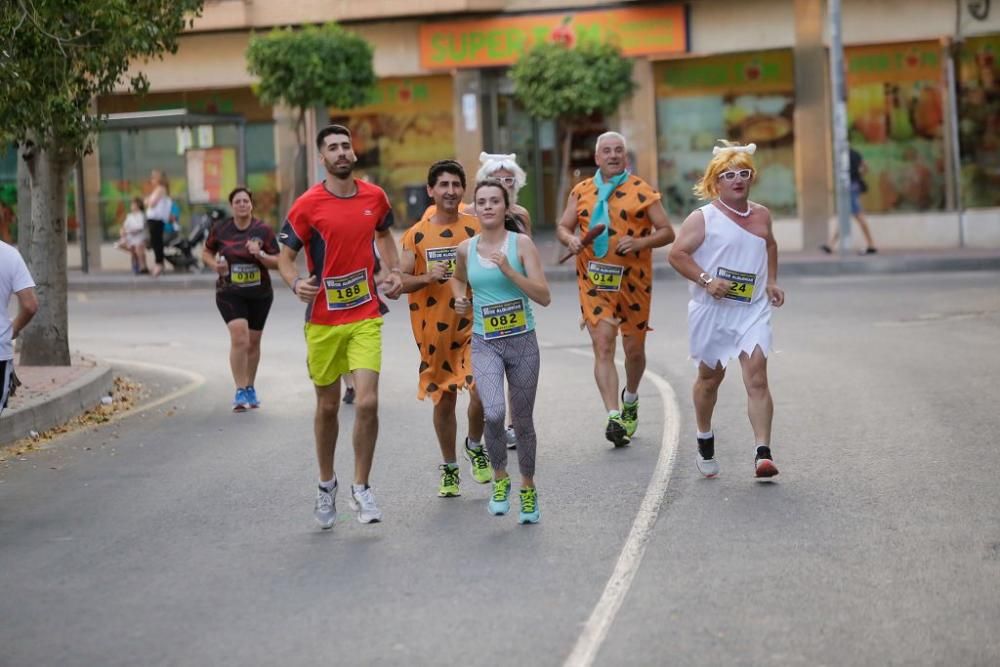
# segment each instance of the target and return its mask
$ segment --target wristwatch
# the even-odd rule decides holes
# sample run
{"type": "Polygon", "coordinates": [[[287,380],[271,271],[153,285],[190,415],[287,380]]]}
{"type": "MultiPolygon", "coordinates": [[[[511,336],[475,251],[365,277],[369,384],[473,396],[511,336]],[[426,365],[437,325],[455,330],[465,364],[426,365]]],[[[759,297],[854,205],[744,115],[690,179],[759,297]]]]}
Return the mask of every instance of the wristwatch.
{"type": "Polygon", "coordinates": [[[703,287],[707,287],[711,284],[714,279],[711,275],[705,272],[701,272],[699,275],[699,281],[703,287]]]}

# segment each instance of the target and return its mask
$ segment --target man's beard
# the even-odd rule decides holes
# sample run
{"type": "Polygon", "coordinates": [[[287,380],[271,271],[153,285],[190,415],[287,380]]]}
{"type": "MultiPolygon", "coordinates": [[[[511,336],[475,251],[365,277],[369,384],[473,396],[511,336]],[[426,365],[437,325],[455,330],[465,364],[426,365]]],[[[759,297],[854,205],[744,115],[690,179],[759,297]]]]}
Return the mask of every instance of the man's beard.
{"type": "Polygon", "coordinates": [[[440,204],[438,204],[438,209],[449,214],[458,212],[461,205],[461,199],[456,199],[449,202],[449,200],[442,198],[440,204]]]}
{"type": "Polygon", "coordinates": [[[344,163],[330,162],[324,159],[324,165],[328,174],[345,181],[352,174],[355,163],[348,161],[345,165],[344,163]]]}

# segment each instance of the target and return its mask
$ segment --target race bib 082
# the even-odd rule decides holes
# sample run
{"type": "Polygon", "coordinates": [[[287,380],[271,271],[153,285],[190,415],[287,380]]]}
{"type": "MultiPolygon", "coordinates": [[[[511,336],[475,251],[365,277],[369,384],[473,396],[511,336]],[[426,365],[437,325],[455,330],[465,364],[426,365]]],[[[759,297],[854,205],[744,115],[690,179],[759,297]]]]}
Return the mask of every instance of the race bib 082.
{"type": "Polygon", "coordinates": [[[341,276],[323,278],[328,310],[345,310],[357,307],[371,301],[372,297],[369,286],[367,269],[362,269],[356,272],[341,276]]]}
{"type": "Polygon", "coordinates": [[[484,339],[494,339],[518,334],[527,331],[527,323],[524,302],[520,298],[505,302],[485,305],[481,308],[483,320],[484,339]]]}

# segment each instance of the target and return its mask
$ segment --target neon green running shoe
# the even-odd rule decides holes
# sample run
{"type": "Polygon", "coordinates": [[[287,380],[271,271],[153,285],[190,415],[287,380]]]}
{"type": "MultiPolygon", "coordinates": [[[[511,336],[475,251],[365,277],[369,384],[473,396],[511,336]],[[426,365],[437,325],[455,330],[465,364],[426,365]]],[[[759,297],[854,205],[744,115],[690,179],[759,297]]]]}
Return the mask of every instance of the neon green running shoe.
{"type": "Polygon", "coordinates": [[[483,445],[474,448],[470,448],[468,438],[466,438],[464,448],[466,457],[470,462],[472,475],[476,483],[485,484],[491,481],[492,477],[492,472],[489,463],[488,456],[483,445]]]}
{"type": "Polygon", "coordinates": [[[509,512],[510,507],[510,503],[509,499],[511,486],[511,479],[509,477],[493,481],[493,494],[489,502],[488,507],[490,513],[496,516],[505,515],[509,512]]]}
{"type": "Polygon", "coordinates": [[[522,488],[520,491],[520,505],[519,524],[533,524],[538,523],[540,516],[537,497],[537,492],[535,488],[522,488]]]}
{"type": "Polygon", "coordinates": [[[441,471],[441,482],[439,488],[439,497],[455,497],[460,496],[459,483],[460,483],[459,474],[459,470],[457,466],[451,466],[443,464],[438,467],[441,471]]]}
{"type": "Polygon", "coordinates": [[[626,428],[626,432],[630,440],[636,431],[638,424],[638,398],[635,402],[629,403],[625,401],[624,396],[625,391],[623,388],[621,396],[622,402],[621,418],[626,428]]]}
{"type": "Polygon", "coordinates": [[[607,440],[613,443],[615,447],[622,447],[630,443],[631,439],[628,433],[628,428],[623,418],[618,412],[608,417],[605,433],[607,440]]]}

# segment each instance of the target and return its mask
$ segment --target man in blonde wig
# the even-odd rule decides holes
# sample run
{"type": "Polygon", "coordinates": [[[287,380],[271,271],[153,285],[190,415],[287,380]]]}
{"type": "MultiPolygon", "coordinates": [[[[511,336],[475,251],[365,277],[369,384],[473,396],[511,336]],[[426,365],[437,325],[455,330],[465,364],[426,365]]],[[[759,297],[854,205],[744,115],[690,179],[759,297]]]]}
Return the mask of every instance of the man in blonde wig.
{"type": "Polygon", "coordinates": [[[698,197],[710,202],[691,213],[683,223],[668,256],[671,266],[691,282],[689,307],[689,352],[698,369],[692,393],[697,423],[698,469],[706,477],[716,477],[720,469],[714,455],[712,420],[718,392],[729,361],[738,357],[748,397],[748,412],[755,439],[754,475],[765,480],[778,474],[770,449],[773,406],[767,378],[767,358],[772,348],[771,309],[784,304],[784,291],[776,285],[778,256],[769,209],[748,199],[755,178],[754,143],[745,146],[721,141],[694,191],[698,197]]]}

